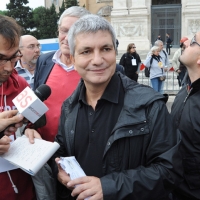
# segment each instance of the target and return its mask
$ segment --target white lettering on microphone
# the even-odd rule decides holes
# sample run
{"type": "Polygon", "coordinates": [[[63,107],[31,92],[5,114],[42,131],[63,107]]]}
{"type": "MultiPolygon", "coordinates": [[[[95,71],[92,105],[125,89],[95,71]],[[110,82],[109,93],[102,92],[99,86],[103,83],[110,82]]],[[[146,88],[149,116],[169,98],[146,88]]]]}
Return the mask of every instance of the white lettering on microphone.
{"type": "Polygon", "coordinates": [[[37,112],[33,107],[29,106],[28,109],[29,109],[39,117],[43,116],[37,112]]]}

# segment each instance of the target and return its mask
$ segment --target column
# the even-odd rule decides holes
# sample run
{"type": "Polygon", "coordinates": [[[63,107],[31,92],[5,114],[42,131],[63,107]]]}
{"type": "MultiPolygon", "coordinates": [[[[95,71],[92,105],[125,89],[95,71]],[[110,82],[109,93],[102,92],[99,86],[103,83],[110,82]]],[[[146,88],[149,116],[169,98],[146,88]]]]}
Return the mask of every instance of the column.
{"type": "Polygon", "coordinates": [[[182,25],[183,23],[182,30],[182,35],[187,35],[185,36],[192,37],[196,32],[200,31],[200,17],[199,13],[200,7],[200,1],[198,0],[185,0],[185,4],[182,5],[183,9],[182,16],[182,25]]]}
{"type": "Polygon", "coordinates": [[[148,37],[149,21],[149,17],[148,13],[147,8],[145,5],[145,0],[113,0],[113,11],[111,15],[111,23],[115,30],[117,38],[118,38],[119,42],[119,48],[118,46],[119,53],[124,52],[125,52],[128,44],[133,42],[137,45],[137,50],[148,50],[150,45],[150,42],[148,37]],[[126,13],[127,14],[122,14],[122,12],[126,13]],[[118,13],[116,12],[114,11],[118,11],[118,13]]]}
{"type": "Polygon", "coordinates": [[[111,13],[112,17],[114,15],[126,15],[128,14],[128,10],[127,7],[126,0],[113,0],[113,8],[111,13]]]}
{"type": "Polygon", "coordinates": [[[129,13],[132,14],[147,14],[148,12],[147,13],[147,8],[145,0],[129,0],[131,5],[129,13]]]}

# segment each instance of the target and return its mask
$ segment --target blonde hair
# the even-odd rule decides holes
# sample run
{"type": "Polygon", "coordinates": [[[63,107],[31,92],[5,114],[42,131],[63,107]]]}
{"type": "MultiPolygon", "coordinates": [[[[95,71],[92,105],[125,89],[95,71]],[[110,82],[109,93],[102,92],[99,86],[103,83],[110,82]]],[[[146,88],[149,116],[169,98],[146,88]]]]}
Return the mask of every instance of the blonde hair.
{"type": "Polygon", "coordinates": [[[151,54],[154,54],[156,52],[154,51],[159,51],[160,50],[158,46],[153,46],[150,51],[151,54]]]}

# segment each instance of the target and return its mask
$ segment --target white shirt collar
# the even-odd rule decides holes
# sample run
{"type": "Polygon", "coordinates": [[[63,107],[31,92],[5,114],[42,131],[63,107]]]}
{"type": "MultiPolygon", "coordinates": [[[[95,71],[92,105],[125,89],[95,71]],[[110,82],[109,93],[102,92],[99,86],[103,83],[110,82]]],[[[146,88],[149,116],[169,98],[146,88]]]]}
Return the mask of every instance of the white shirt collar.
{"type": "Polygon", "coordinates": [[[74,66],[73,65],[69,66],[68,66],[61,62],[60,58],[61,54],[61,53],[60,49],[56,51],[52,59],[52,61],[56,64],[57,64],[63,68],[64,70],[68,72],[74,70],[74,66]]]}

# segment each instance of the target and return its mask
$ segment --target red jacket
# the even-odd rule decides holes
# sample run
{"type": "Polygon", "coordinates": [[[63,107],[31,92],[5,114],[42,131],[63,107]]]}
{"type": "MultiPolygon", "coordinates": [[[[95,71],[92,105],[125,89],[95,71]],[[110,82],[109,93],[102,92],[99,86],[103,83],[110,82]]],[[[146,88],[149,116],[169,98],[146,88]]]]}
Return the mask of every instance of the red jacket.
{"type": "MultiPolygon", "coordinates": [[[[4,172],[0,173],[0,199],[3,200],[34,200],[36,199],[34,187],[31,176],[20,169],[10,170],[9,172],[11,176],[12,181],[17,188],[19,193],[15,193],[13,188],[7,172],[4,172]]],[[[13,105],[12,101],[24,88],[28,86],[28,84],[25,79],[19,76],[18,76],[16,71],[13,71],[12,75],[9,78],[9,79],[0,86],[0,107],[1,111],[15,109],[15,106],[13,105]]]]}

